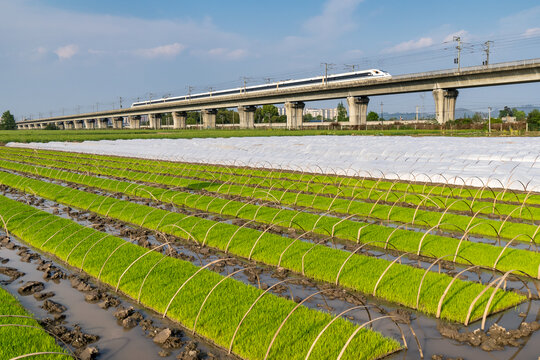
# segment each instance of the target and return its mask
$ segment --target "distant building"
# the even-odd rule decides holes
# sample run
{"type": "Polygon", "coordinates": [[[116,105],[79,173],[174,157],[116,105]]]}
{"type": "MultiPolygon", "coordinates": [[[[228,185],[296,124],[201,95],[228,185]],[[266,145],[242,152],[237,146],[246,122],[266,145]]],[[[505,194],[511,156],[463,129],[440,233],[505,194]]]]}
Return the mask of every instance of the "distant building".
{"type": "MultiPolygon", "coordinates": [[[[323,120],[324,119],[334,119],[337,115],[337,108],[324,109],[320,109],[304,108],[304,115],[306,114],[310,114],[315,118],[319,116],[321,116],[323,120]]],[[[286,115],[286,111],[284,107],[278,107],[278,111],[279,115],[286,115]]]]}
{"type": "Polygon", "coordinates": [[[510,116],[506,115],[508,116],[501,117],[502,122],[505,123],[512,123],[516,122],[516,117],[510,116]]]}

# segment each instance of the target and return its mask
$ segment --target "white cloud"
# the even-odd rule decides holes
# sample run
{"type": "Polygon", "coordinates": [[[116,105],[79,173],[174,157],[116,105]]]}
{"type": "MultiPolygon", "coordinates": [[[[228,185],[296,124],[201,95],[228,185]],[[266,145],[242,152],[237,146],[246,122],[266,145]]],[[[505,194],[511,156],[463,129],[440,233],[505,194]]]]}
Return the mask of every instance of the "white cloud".
{"type": "Polygon", "coordinates": [[[243,49],[237,49],[217,48],[213,48],[206,52],[206,54],[211,56],[229,60],[237,60],[246,57],[248,53],[247,50],[243,49]]]}
{"type": "Polygon", "coordinates": [[[176,43],[165,45],[159,46],[151,48],[142,49],[138,49],[134,51],[135,54],[146,58],[164,58],[162,57],[169,58],[174,57],[180,53],[180,52],[186,48],[185,46],[179,43],[175,42],[176,43]]]}
{"type": "Polygon", "coordinates": [[[444,38],[443,42],[449,42],[454,40],[452,39],[456,36],[457,37],[461,37],[462,40],[470,34],[465,30],[459,30],[459,31],[449,34],[444,38]]]}
{"type": "Polygon", "coordinates": [[[389,48],[383,50],[382,53],[392,53],[401,52],[419,49],[427,47],[433,45],[434,41],[431,37],[424,37],[417,40],[412,40],[401,43],[389,48]]]}
{"type": "Polygon", "coordinates": [[[523,29],[533,28],[538,26],[538,19],[540,15],[540,6],[534,6],[534,7],[519,11],[519,12],[511,14],[499,20],[499,29],[501,32],[509,34],[516,33],[523,31],[523,29]]]}
{"type": "Polygon", "coordinates": [[[71,44],[57,48],[54,52],[58,57],[61,60],[67,60],[71,58],[78,53],[79,47],[74,44],[71,44]]]}
{"type": "Polygon", "coordinates": [[[536,27],[537,28],[530,28],[526,30],[523,34],[523,36],[528,37],[536,36],[540,35],[540,28],[536,27]]]}
{"type": "MultiPolygon", "coordinates": [[[[252,45],[249,39],[242,35],[229,32],[216,26],[208,16],[198,20],[188,19],[147,19],[143,18],[68,11],[26,1],[14,2],[4,2],[0,0],[0,13],[6,14],[5,21],[0,22],[0,34],[9,31],[10,36],[1,38],[0,45],[20,54],[26,55],[33,52],[37,56],[35,49],[39,46],[46,47],[47,53],[63,60],[79,58],[83,61],[89,61],[96,65],[93,58],[106,57],[116,58],[112,61],[126,61],[126,55],[136,55],[128,58],[141,58],[154,59],[162,57],[175,57],[186,49],[205,51],[209,49],[220,47],[231,49],[248,48],[252,45]],[[25,18],[24,23],[19,20],[25,18]],[[82,54],[86,57],[78,56],[82,54]]],[[[232,56],[242,56],[239,52],[230,54],[232,56]]]]}
{"type": "Polygon", "coordinates": [[[364,55],[364,51],[363,51],[359,49],[351,49],[346,52],[345,55],[349,57],[358,57],[364,55]]]}
{"type": "Polygon", "coordinates": [[[353,16],[355,10],[362,0],[328,0],[325,4],[321,14],[311,18],[306,21],[303,26],[306,31],[312,34],[315,34],[323,38],[332,38],[357,28],[358,24],[358,19],[353,16]]]}
{"type": "Polygon", "coordinates": [[[41,46],[39,47],[34,51],[39,55],[45,55],[47,53],[47,49],[45,47],[41,46]]]}

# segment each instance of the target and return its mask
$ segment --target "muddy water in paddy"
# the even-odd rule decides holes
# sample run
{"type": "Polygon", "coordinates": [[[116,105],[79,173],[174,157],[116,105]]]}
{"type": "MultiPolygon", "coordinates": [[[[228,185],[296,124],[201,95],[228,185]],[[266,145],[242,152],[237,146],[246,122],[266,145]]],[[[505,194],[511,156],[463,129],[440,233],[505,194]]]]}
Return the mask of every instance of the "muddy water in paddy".
{"type": "MultiPolygon", "coordinates": [[[[137,326],[129,330],[125,329],[113,315],[115,311],[114,306],[106,310],[100,308],[97,303],[90,303],[85,301],[85,293],[79,291],[71,286],[70,280],[66,279],[51,281],[43,280],[43,272],[37,270],[37,261],[35,260],[30,263],[22,262],[16,250],[12,250],[2,247],[0,251],[0,258],[9,260],[3,265],[14,268],[26,274],[9,284],[2,284],[2,287],[18,298],[22,305],[39,319],[52,318],[50,314],[40,306],[44,303],[35,299],[33,295],[23,296],[19,295],[17,291],[22,284],[28,281],[42,281],[45,286],[44,292],[54,292],[54,296],[49,299],[63,305],[68,309],[64,312],[67,322],[65,326],[72,329],[75,324],[80,325],[82,332],[100,336],[99,340],[89,345],[99,349],[99,359],[124,359],[128,360],[137,359],[157,359],[162,358],[157,354],[162,349],[153,342],[152,338],[148,337],[141,327],[137,326]]],[[[162,328],[167,327],[178,330],[182,332],[182,341],[186,343],[194,338],[197,342],[198,349],[206,354],[211,353],[222,359],[228,358],[225,352],[205,343],[200,339],[191,337],[177,325],[148,310],[143,309],[133,301],[113,292],[109,291],[111,295],[119,299],[122,306],[126,308],[133,307],[135,311],[140,312],[145,318],[153,321],[153,326],[162,328]]],[[[68,275],[74,273],[53,259],[30,248],[32,252],[40,254],[42,259],[50,261],[68,275]]],[[[172,355],[168,358],[175,358],[183,349],[171,350],[172,355]]],[[[13,238],[12,242],[18,245],[27,246],[13,238]]],[[[0,275],[0,280],[7,280],[6,276],[0,275]]],[[[99,288],[97,284],[90,280],[89,283],[99,288]]]]}
{"type": "MultiPolygon", "coordinates": [[[[540,331],[536,331],[528,338],[517,340],[523,344],[518,347],[507,346],[504,350],[489,352],[484,351],[479,347],[475,347],[445,338],[441,334],[440,325],[445,323],[407,309],[403,309],[376,299],[359,296],[370,304],[371,318],[377,318],[384,314],[376,310],[377,306],[389,312],[404,311],[410,314],[411,325],[419,339],[426,359],[430,359],[432,355],[443,355],[447,357],[470,359],[536,359],[540,353],[538,344],[540,340],[540,331]]],[[[494,322],[508,329],[516,329],[522,321],[540,320],[540,302],[536,300],[523,304],[518,307],[490,317],[486,325],[486,331],[494,322]]],[[[344,300],[334,296],[335,292],[331,291],[324,296],[317,295],[305,302],[305,306],[337,314],[360,303],[352,298],[344,300]]],[[[298,277],[292,281],[275,293],[303,300],[310,295],[327,287],[298,277]]],[[[285,278],[291,279],[297,276],[285,274],[281,277],[277,277],[273,268],[257,265],[258,279],[255,281],[243,272],[233,275],[237,279],[255,286],[262,284],[270,286],[285,278]]],[[[200,266],[227,255],[212,251],[201,255],[196,248],[175,244],[174,249],[194,258],[193,262],[200,266]]],[[[415,341],[407,325],[399,324],[406,335],[406,339],[410,350],[393,355],[390,359],[418,359],[419,355],[415,341]]],[[[392,322],[387,319],[375,323],[372,328],[396,339],[401,339],[400,333],[392,322]]],[[[236,260],[223,266],[212,269],[226,275],[242,267],[252,266],[252,264],[236,260]]],[[[360,309],[347,314],[352,322],[361,324],[370,319],[364,310],[360,309]]],[[[471,280],[476,280],[481,276],[483,284],[494,276],[488,272],[467,272],[463,274],[471,280]]],[[[67,207],[46,201],[40,208],[50,211],[53,206],[60,210],[59,216],[69,217],[66,212],[67,207]]],[[[102,230],[120,236],[120,228],[111,223],[99,222],[104,226],[102,230]]],[[[430,263],[404,258],[403,262],[426,268],[430,263]]],[[[508,288],[524,288],[521,282],[513,281],[508,283],[508,288]]],[[[377,255],[393,260],[396,256],[371,251],[372,255],[377,255]]],[[[149,233],[146,238],[151,243],[156,245],[160,242],[149,233]]],[[[464,330],[472,331],[480,327],[480,323],[476,322],[464,330]]],[[[91,225],[93,221],[77,220],[80,224],[91,225]]],[[[123,333],[127,333],[116,324],[116,320],[111,317],[111,321],[123,333]]],[[[152,356],[156,356],[157,348],[153,346],[152,356]]],[[[458,267],[450,271],[459,272],[462,268],[458,267]]],[[[534,285],[529,283],[534,293],[534,285]]],[[[146,339],[151,348],[151,340],[146,339]]],[[[20,195],[13,195],[9,197],[16,198],[20,195]]],[[[449,271],[443,267],[441,271],[449,271]]],[[[344,247],[338,243],[337,247],[344,247]]],[[[131,332],[141,329],[135,328],[131,332]]],[[[327,246],[333,246],[330,242],[327,246]]],[[[96,307],[100,311],[105,312],[96,307]]]]}

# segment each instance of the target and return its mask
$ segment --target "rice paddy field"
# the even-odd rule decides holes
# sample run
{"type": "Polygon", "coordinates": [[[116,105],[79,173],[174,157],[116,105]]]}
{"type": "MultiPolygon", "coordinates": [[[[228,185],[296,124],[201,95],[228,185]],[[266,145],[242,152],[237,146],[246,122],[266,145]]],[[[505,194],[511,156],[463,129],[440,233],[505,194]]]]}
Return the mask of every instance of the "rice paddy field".
{"type": "Polygon", "coordinates": [[[121,359],[436,359],[537,359],[540,354],[540,254],[537,249],[540,237],[540,146],[535,138],[488,138],[310,136],[257,138],[89,141],[78,143],[12,143],[0,147],[0,287],[0,358],[13,359],[35,356],[42,358],[121,359]],[[23,324],[36,332],[20,331],[23,324]]]}

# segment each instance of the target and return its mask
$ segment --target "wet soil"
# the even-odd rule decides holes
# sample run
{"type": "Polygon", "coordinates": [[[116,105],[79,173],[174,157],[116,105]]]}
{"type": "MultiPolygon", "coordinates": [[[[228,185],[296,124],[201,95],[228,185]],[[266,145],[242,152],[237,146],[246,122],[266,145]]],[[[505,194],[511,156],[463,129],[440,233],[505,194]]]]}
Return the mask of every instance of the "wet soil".
{"type": "Polygon", "coordinates": [[[228,358],[227,354],[197,337],[189,336],[180,326],[161,317],[153,312],[140,307],[134,302],[96,283],[91,279],[56,262],[53,258],[29,248],[12,237],[9,241],[9,247],[5,238],[0,244],[0,256],[11,269],[16,269],[16,278],[12,280],[11,275],[14,271],[0,273],[0,280],[4,281],[2,286],[12,294],[19,294],[18,298],[22,305],[37,317],[44,328],[55,335],[63,342],[82,359],[158,359],[160,351],[167,350],[171,358],[189,352],[185,345],[191,342],[198,351],[200,359],[228,358]],[[158,343],[152,340],[156,333],[168,328],[173,333],[176,340],[168,340],[162,343],[158,343]],[[123,319],[114,316],[116,311],[123,308],[130,309],[129,316],[123,319]],[[34,261],[26,262],[18,252],[22,250],[26,253],[32,253],[34,261]],[[46,275],[51,271],[59,275],[53,280],[46,275]]]}

